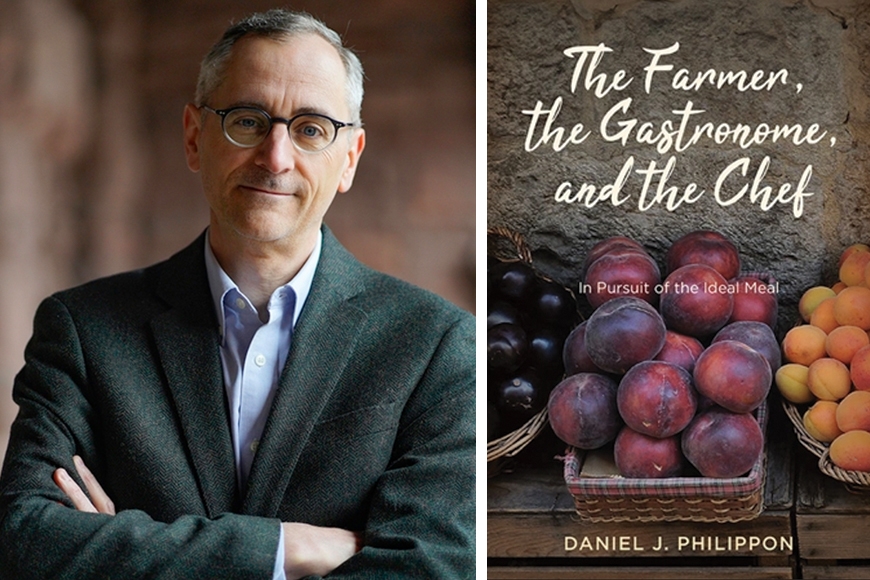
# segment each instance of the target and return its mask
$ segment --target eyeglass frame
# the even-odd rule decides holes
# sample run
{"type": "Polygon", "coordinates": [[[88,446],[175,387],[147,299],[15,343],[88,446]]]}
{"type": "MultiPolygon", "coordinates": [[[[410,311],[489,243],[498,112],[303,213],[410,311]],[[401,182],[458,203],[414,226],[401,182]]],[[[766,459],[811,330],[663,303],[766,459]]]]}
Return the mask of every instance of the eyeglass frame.
{"type": "Polygon", "coordinates": [[[338,121],[324,114],[308,112],[298,114],[288,118],[273,116],[263,109],[255,106],[242,105],[221,109],[215,109],[203,103],[200,107],[219,116],[221,120],[221,127],[224,137],[235,146],[248,149],[256,147],[262,144],[271,132],[275,123],[285,123],[291,141],[297,149],[305,153],[319,153],[331,146],[337,140],[339,129],[347,127],[362,127],[362,122],[346,122],[338,121]],[[241,144],[230,137],[225,127],[226,116],[234,111],[243,109],[255,111],[263,114],[269,122],[269,128],[260,142],[250,145],[241,144]],[[291,123],[297,119],[306,116],[313,116],[328,120],[335,128],[335,132],[331,141],[321,149],[313,150],[306,150],[298,145],[290,132],[291,123]]]}

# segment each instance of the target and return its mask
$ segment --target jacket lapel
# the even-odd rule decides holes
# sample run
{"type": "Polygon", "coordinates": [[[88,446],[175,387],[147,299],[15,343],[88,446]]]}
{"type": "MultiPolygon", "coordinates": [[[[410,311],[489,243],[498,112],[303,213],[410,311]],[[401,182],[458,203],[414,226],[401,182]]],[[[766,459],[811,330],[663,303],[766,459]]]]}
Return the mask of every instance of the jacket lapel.
{"type": "Polygon", "coordinates": [[[310,435],[353,353],[356,341],[367,316],[365,312],[355,305],[353,298],[363,288],[359,273],[360,265],[324,227],[323,250],[309,295],[294,331],[291,348],[250,474],[247,492],[241,512],[275,518],[294,469],[310,435]]]}
{"type": "Polygon", "coordinates": [[[170,309],[154,318],[151,325],[155,341],[187,444],[187,448],[209,518],[232,510],[238,505],[235,471],[219,346],[219,329],[209,290],[204,262],[205,235],[165,263],[163,271],[159,274],[157,293],[171,305],[170,309]]]}

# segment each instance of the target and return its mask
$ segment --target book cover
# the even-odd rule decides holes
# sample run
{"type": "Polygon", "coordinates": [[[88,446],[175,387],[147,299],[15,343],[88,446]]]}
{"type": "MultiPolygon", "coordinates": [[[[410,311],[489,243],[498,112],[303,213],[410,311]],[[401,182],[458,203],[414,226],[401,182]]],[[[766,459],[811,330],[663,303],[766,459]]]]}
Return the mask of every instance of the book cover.
{"type": "MultiPolygon", "coordinates": [[[[698,293],[719,294],[732,312],[740,278],[750,279],[750,294],[765,295],[774,308],[756,316],[771,329],[778,359],[785,334],[804,319],[798,303],[810,287],[833,287],[840,279],[840,258],[853,246],[870,242],[870,198],[868,194],[870,11],[864,3],[829,0],[628,0],[500,0],[487,3],[487,216],[492,254],[498,232],[511,232],[524,244],[525,259],[540,279],[559,284],[576,295],[581,320],[588,322],[606,300],[625,295],[640,296],[666,319],[668,329],[696,337],[706,350],[719,330],[735,320],[727,316],[709,326],[681,298],[698,293]],[[740,263],[719,278],[671,278],[682,254],[718,252],[704,240],[673,250],[679,240],[696,232],[709,232],[733,244],[740,263]],[[598,243],[618,237],[637,243],[658,271],[619,278],[619,267],[640,271],[647,265],[612,263],[591,273],[589,256],[598,243]]],[[[813,456],[794,441],[793,424],[783,417],[782,398],[773,378],[779,366],[793,361],[787,356],[769,364],[767,405],[765,505],[761,514],[741,526],[685,522],[665,525],[666,534],[650,524],[635,529],[617,524],[579,522],[569,516],[575,507],[559,487],[562,466],[557,460],[529,475],[519,469],[490,478],[489,510],[491,571],[496,578],[509,558],[660,556],[669,545],[671,556],[706,558],[700,566],[719,566],[714,556],[759,557],[782,574],[799,574],[800,543],[807,554],[836,553],[833,559],[870,560],[869,552],[857,547],[830,552],[816,546],[809,517],[818,516],[801,497],[800,473],[839,498],[842,484],[820,473],[813,456]],[[529,514],[542,515],[536,538],[510,539],[512,498],[538,496],[546,499],[524,500],[529,514]]],[[[622,337],[624,346],[645,343],[650,337],[638,326],[636,337],[622,337]]],[[[491,403],[499,394],[500,373],[489,371],[491,403]]],[[[604,369],[621,389],[626,368],[604,369]]],[[[539,438],[521,453],[542,453],[539,438]]],[[[857,513],[844,498],[837,513],[857,513]]],[[[504,298],[490,293],[490,309],[504,298]]],[[[834,532],[824,542],[844,544],[834,532]]],[[[866,514],[849,525],[865,526],[866,514]]],[[[674,566],[677,560],[665,560],[655,566],[674,566]]]]}

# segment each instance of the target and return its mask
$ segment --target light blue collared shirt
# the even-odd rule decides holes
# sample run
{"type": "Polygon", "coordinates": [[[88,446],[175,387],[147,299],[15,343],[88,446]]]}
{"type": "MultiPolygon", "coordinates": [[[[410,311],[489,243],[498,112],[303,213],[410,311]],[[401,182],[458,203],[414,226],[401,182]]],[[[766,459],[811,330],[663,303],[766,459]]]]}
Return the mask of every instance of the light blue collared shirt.
{"type": "MultiPolygon", "coordinates": [[[[207,239],[205,246],[205,260],[209,284],[219,322],[221,337],[221,358],[227,396],[239,491],[244,495],[248,477],[271,406],[280,376],[288,355],[292,339],[292,332],[310,290],[322,247],[322,233],[318,232],[318,237],[314,250],[294,278],[274,291],[267,304],[268,321],[264,324],[250,301],[220,266],[207,239]]],[[[284,537],[282,527],[276,558],[274,579],[284,579],[283,564],[284,537]]]]}

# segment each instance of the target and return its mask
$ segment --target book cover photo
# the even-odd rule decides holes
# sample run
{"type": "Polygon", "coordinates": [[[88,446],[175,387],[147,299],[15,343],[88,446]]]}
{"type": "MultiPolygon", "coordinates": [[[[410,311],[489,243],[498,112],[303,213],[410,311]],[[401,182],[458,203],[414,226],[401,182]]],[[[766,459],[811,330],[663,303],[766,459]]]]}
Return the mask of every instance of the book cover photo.
{"type": "Polygon", "coordinates": [[[490,0],[487,7],[487,558],[489,578],[640,577],[868,577],[870,551],[860,539],[870,532],[870,146],[870,5],[846,0],[490,0]]]}

